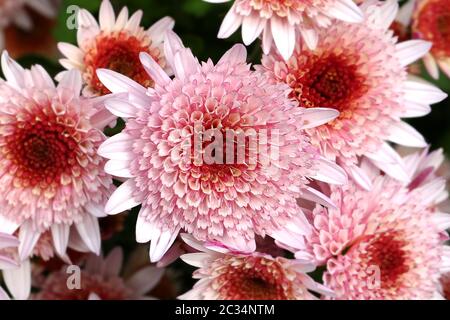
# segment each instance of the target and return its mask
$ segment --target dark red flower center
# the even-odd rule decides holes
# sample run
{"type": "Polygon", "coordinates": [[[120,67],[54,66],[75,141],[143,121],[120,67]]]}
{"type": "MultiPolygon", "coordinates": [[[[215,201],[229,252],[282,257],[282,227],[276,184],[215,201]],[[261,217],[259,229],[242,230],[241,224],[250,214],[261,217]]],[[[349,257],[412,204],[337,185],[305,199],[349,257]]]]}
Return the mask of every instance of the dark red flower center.
{"type": "Polygon", "coordinates": [[[42,121],[37,121],[30,123],[26,122],[22,122],[17,127],[14,133],[6,137],[6,145],[8,157],[16,166],[15,178],[20,180],[21,185],[25,187],[29,186],[33,187],[37,185],[44,187],[55,182],[59,182],[62,174],[66,173],[71,177],[71,170],[76,161],[76,156],[77,144],[73,137],[72,129],[62,124],[42,121]]]}
{"type": "Polygon", "coordinates": [[[397,232],[386,232],[375,236],[371,239],[368,247],[367,248],[367,254],[366,259],[368,266],[378,267],[380,272],[381,288],[387,288],[396,287],[396,283],[400,280],[402,275],[409,271],[408,260],[408,254],[405,248],[408,244],[401,238],[401,234],[397,232]]]}
{"type": "Polygon", "coordinates": [[[96,41],[95,47],[85,55],[85,62],[87,70],[91,77],[90,84],[94,91],[101,95],[111,93],[99,80],[96,74],[96,69],[103,68],[109,69],[115,71],[124,75],[146,87],[152,86],[154,83],[143,67],[138,56],[142,52],[148,52],[158,63],[159,51],[154,49],[150,51],[149,44],[145,44],[140,40],[123,32],[115,36],[100,35],[96,41]]]}
{"type": "Polygon", "coordinates": [[[220,296],[225,299],[236,300],[283,300],[287,299],[290,292],[290,287],[285,285],[290,282],[286,278],[285,274],[281,265],[275,261],[258,257],[249,257],[239,263],[234,263],[229,265],[223,270],[221,275],[216,279],[220,296]]]}
{"type": "Polygon", "coordinates": [[[366,90],[364,83],[365,79],[358,71],[357,65],[348,58],[343,55],[335,55],[317,56],[307,53],[299,57],[298,66],[297,70],[290,70],[287,81],[289,85],[293,88],[292,96],[296,98],[302,107],[328,107],[343,111],[347,109],[349,102],[362,96],[366,90]]]}
{"type": "Polygon", "coordinates": [[[450,56],[450,0],[430,0],[420,8],[414,28],[424,39],[434,43],[431,49],[432,53],[438,56],[446,57],[450,56]]]}

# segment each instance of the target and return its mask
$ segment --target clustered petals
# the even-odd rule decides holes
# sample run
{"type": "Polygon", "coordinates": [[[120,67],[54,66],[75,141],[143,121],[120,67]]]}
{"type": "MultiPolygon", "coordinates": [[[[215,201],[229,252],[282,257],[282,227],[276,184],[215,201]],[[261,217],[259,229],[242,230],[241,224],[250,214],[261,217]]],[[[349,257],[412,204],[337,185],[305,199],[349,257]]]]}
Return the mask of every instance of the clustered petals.
{"type": "MultiPolygon", "coordinates": [[[[315,49],[321,31],[326,30],[332,25],[334,19],[354,23],[362,22],[363,15],[360,9],[352,0],[311,0],[297,1],[275,0],[235,0],[231,8],[225,17],[218,34],[218,38],[226,38],[233,34],[242,24],[242,36],[244,44],[249,45],[262,34],[263,48],[267,54],[271,47],[276,47],[283,58],[287,60],[293,54],[297,36],[301,38],[306,46],[311,49],[315,49]]],[[[203,0],[209,2],[228,2],[229,0],[220,1],[214,0],[203,0]]]]}
{"type": "Polygon", "coordinates": [[[142,51],[147,53],[165,69],[166,63],[162,52],[164,33],[174,27],[174,21],[168,17],[163,18],[146,30],[140,26],[143,11],[138,11],[129,17],[128,9],[124,7],[116,18],[111,3],[107,1],[103,1],[100,8],[99,24],[89,11],[82,9],[76,14],[79,28],[77,32],[78,47],[68,43],[59,43],[58,47],[66,58],[59,60],[66,69],[77,69],[81,71],[85,83],[84,94],[98,96],[108,94],[109,90],[100,82],[96,74],[97,69],[105,68],[110,69],[125,75],[144,86],[153,86],[153,81],[145,71],[139,60],[139,55],[142,51]]]}
{"type": "Polygon", "coordinates": [[[388,141],[411,147],[425,147],[426,143],[423,137],[413,128],[400,119],[426,115],[430,110],[429,104],[441,101],[447,95],[437,88],[423,82],[408,78],[406,70],[407,65],[426,54],[430,47],[428,42],[417,40],[398,42],[389,28],[399,7],[396,1],[387,1],[381,4],[376,2],[368,3],[363,9],[365,16],[364,22],[357,24],[338,22],[322,33],[315,51],[298,45],[292,57],[286,61],[275,52],[263,57],[261,69],[269,72],[275,81],[287,83],[292,88],[291,97],[297,101],[301,107],[309,108],[318,106],[332,108],[340,111],[339,117],[325,125],[309,130],[313,145],[317,145],[326,157],[343,165],[351,176],[366,189],[370,188],[368,180],[357,167],[362,156],[367,158],[388,174],[402,181],[410,179],[400,158],[386,142],[388,141]]]}
{"type": "Polygon", "coordinates": [[[439,204],[448,197],[444,189],[445,180],[436,176],[436,171],[443,159],[442,154],[438,151],[429,154],[425,152],[409,155],[405,160],[414,179],[410,184],[404,184],[383,175],[374,167],[366,164],[364,168],[373,181],[373,188],[370,192],[363,190],[354,184],[339,188],[331,187],[329,195],[336,205],[337,209],[326,209],[318,206],[308,214],[308,219],[313,227],[312,235],[305,238],[305,242],[292,250],[296,252],[297,257],[310,257],[320,265],[326,265],[327,269],[323,277],[324,285],[334,291],[338,299],[432,299],[441,295],[438,290],[440,275],[449,268],[449,247],[443,244],[447,237],[445,231],[450,221],[450,214],[439,212],[439,204]]]}
{"type": "Polygon", "coordinates": [[[209,300],[213,299],[222,300],[312,300],[317,298],[311,292],[333,295],[331,291],[315,282],[306,274],[314,266],[280,257],[275,258],[267,254],[255,253],[246,255],[220,250],[216,251],[209,249],[203,244],[188,236],[183,236],[187,244],[191,245],[201,252],[186,254],[181,257],[185,262],[199,268],[194,273],[194,277],[200,279],[195,285],[193,289],[179,297],[180,299],[199,300],[209,300]]]}
{"type": "MultiPolygon", "coordinates": [[[[414,5],[414,9],[411,14],[412,21],[412,31],[414,37],[430,41],[433,45],[428,55],[424,59],[425,66],[432,77],[436,79],[439,77],[439,68],[448,76],[450,76],[450,46],[449,42],[450,38],[450,1],[446,0],[423,0],[416,3],[414,0],[410,5],[414,5]]],[[[407,15],[409,10],[403,14],[407,15]]]]}
{"type": "MultiPolygon", "coordinates": [[[[145,30],[150,13],[121,8],[117,15],[110,0],[101,0],[97,18],[86,9],[68,5],[66,27],[76,29],[76,42],[59,44],[61,72],[53,77],[39,64],[25,69],[4,51],[1,55],[0,111],[0,300],[119,300],[169,298],[204,300],[349,300],[450,299],[450,221],[448,191],[450,178],[443,150],[432,150],[427,141],[406,119],[424,116],[431,112],[431,105],[443,101],[448,94],[420,77],[420,58],[433,79],[439,77],[438,67],[449,76],[450,0],[408,0],[400,6],[398,0],[203,0],[210,3],[229,3],[217,38],[227,38],[241,27],[243,44],[232,45],[217,62],[207,58],[202,62],[174,31],[175,21],[167,15],[145,30]],[[245,47],[259,38],[261,46],[255,45],[249,58],[245,47]],[[191,271],[196,283],[179,278],[191,271]],[[130,231],[134,232],[136,245],[131,251],[130,231]],[[178,259],[188,265],[170,265],[178,259]]],[[[59,0],[0,0],[0,48],[4,47],[3,28],[26,31],[33,25],[27,12],[52,17],[59,0]]],[[[179,14],[188,9],[196,18],[215,11],[206,4],[191,7],[184,3],[179,14]]],[[[180,31],[198,50],[202,43],[190,29],[180,31]]],[[[17,34],[8,34],[6,45],[14,57],[15,53],[9,43],[17,34]]],[[[183,28],[193,23],[188,19],[176,26],[183,28]]]]}
{"type": "Polygon", "coordinates": [[[285,222],[293,221],[301,227],[302,217],[295,200],[307,186],[309,178],[345,184],[346,174],[337,166],[321,158],[303,132],[303,128],[316,126],[338,115],[332,110],[319,108],[306,111],[288,98],[288,87],[283,84],[271,84],[263,73],[252,71],[245,61],[246,55],[245,48],[237,44],[215,65],[210,61],[200,64],[173,33],[168,33],[166,57],[175,74],[172,81],[149,55],[141,54],[142,63],[156,83],[155,89],[148,88],[146,96],[143,88],[132,82],[117,86],[126,80],[114,72],[100,70],[98,74],[103,83],[114,93],[133,90],[137,96],[131,101],[112,100],[106,105],[114,115],[129,113],[126,127],[123,132],[106,141],[100,148],[100,154],[109,159],[106,168],[107,172],[130,179],[117,190],[107,204],[107,211],[112,214],[142,203],[137,226],[138,238],[152,241],[150,256],[157,261],[173,242],[179,230],[183,229],[201,240],[218,240],[231,247],[245,251],[254,251],[254,235],[277,234],[285,222]],[[225,155],[242,147],[245,161],[240,162],[234,152],[230,162],[216,162],[195,153],[197,147],[207,154],[208,134],[212,129],[213,134],[223,133],[225,140],[218,150],[225,155]],[[234,133],[246,130],[257,134],[268,133],[268,137],[255,139],[260,148],[269,145],[264,139],[272,139],[277,146],[275,152],[260,153],[253,163],[250,158],[251,148],[249,142],[242,145],[233,137],[227,138],[227,131],[234,133]]]}

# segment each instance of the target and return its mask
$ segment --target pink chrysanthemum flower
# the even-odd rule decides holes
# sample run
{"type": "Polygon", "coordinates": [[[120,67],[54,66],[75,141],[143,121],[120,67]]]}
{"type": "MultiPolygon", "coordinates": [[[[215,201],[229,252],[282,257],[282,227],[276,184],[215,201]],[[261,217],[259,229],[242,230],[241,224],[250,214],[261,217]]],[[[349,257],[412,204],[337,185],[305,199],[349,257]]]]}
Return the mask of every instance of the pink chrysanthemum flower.
{"type": "Polygon", "coordinates": [[[305,243],[292,241],[286,245],[292,247],[298,259],[310,259],[321,265],[326,265],[326,271],[323,278],[325,285],[335,291],[338,299],[424,299],[439,298],[439,280],[442,273],[450,271],[450,248],[443,243],[449,238],[445,230],[450,227],[450,214],[439,212],[438,205],[447,198],[444,179],[436,177],[435,172],[443,160],[442,152],[438,151],[429,154],[425,151],[405,157],[405,164],[414,179],[407,185],[381,174],[378,170],[367,162],[363,163],[363,168],[373,183],[373,189],[369,191],[362,190],[352,183],[346,186],[338,188],[333,186],[329,188],[329,196],[337,206],[336,210],[317,206],[307,215],[313,227],[312,235],[305,237],[305,243]]]}
{"type": "Polygon", "coordinates": [[[317,299],[310,291],[332,296],[332,292],[309,277],[306,273],[315,270],[313,265],[297,260],[291,260],[281,257],[274,258],[270,255],[256,252],[249,254],[243,254],[229,251],[223,248],[210,246],[201,243],[187,235],[182,235],[183,239],[191,246],[200,252],[185,254],[181,256],[182,260],[191,265],[200,268],[194,272],[193,278],[200,279],[191,290],[179,297],[179,299],[200,300],[309,300],[317,299]]]}
{"type": "Polygon", "coordinates": [[[39,292],[31,298],[38,300],[125,300],[150,299],[147,295],[159,282],[164,273],[164,269],[158,268],[154,266],[146,266],[138,270],[133,274],[126,278],[121,276],[121,272],[123,261],[123,251],[119,248],[114,248],[106,258],[101,257],[91,254],[88,258],[80,273],[80,279],[79,288],[75,280],[71,281],[70,277],[72,274],[67,272],[69,266],[64,266],[61,270],[53,272],[47,275],[43,283],[39,284],[39,292]]]}
{"type": "Polygon", "coordinates": [[[140,26],[143,11],[137,11],[128,20],[128,9],[124,7],[116,19],[113,8],[109,0],[103,0],[100,8],[99,25],[94,17],[86,9],[81,9],[78,13],[78,47],[68,43],[58,43],[59,50],[67,57],[59,61],[67,69],[77,69],[81,71],[86,86],[83,93],[87,95],[103,95],[109,93],[107,89],[99,80],[95,71],[100,68],[110,69],[125,75],[144,86],[153,86],[153,79],[146,73],[139,60],[139,54],[145,51],[164,69],[166,64],[162,48],[165,31],[173,29],[174,23],[173,19],[166,17],[161,19],[147,30],[140,26]]]}
{"type": "Polygon", "coordinates": [[[334,108],[340,111],[340,116],[326,125],[308,130],[313,144],[317,145],[328,159],[337,161],[362,187],[370,189],[370,182],[364,174],[357,166],[360,157],[366,157],[388,174],[400,180],[406,181],[410,178],[406,173],[400,158],[386,141],[414,147],[424,147],[426,144],[421,134],[400,119],[405,118],[422,116],[430,112],[430,104],[443,100],[447,95],[434,86],[408,78],[405,67],[409,64],[424,55],[430,49],[430,43],[420,40],[407,41],[398,43],[392,31],[388,29],[395,17],[399,4],[394,0],[382,2],[368,0],[361,7],[365,15],[364,23],[353,24],[337,21],[328,29],[321,32],[316,50],[297,47],[293,57],[286,62],[278,55],[274,53],[264,56],[262,61],[263,69],[269,70],[274,79],[288,84],[292,88],[291,97],[299,102],[301,107],[323,107],[334,108]]]}
{"type": "Polygon", "coordinates": [[[41,234],[51,232],[56,253],[64,258],[69,239],[69,234],[73,225],[72,233],[82,240],[90,251],[98,253],[100,249],[100,235],[97,218],[104,215],[104,205],[114,189],[111,177],[103,171],[104,161],[97,153],[97,148],[105,139],[101,130],[113,119],[108,111],[103,108],[103,98],[85,99],[80,97],[82,83],[80,73],[74,70],[66,74],[56,88],[48,73],[40,66],[33,66],[30,70],[26,70],[9,58],[5,51],[2,56],[2,69],[7,81],[0,80],[0,231],[12,234],[19,228],[18,235],[20,241],[19,254],[21,260],[30,256],[41,234]]]}
{"type": "Polygon", "coordinates": [[[146,70],[155,81],[155,88],[145,88],[128,78],[109,70],[98,70],[98,75],[105,86],[114,93],[128,92],[128,99],[111,99],[106,106],[114,114],[129,119],[123,132],[107,140],[99,149],[99,154],[109,159],[104,170],[114,175],[129,179],[116,190],[105,209],[111,215],[141,204],[136,233],[138,243],[151,241],[150,256],[153,262],[159,260],[173,242],[181,228],[201,240],[216,240],[241,251],[253,251],[255,247],[254,234],[280,235],[283,228],[297,228],[300,233],[304,223],[294,198],[301,197],[314,197],[326,202],[325,198],[307,186],[309,177],[333,183],[346,183],[346,174],[338,166],[320,157],[303,132],[305,128],[314,127],[335,118],[338,113],[330,109],[304,109],[288,98],[288,87],[283,84],[271,84],[265,75],[251,70],[246,61],[245,46],[236,45],[215,65],[210,61],[200,64],[189,49],[184,48],[180,40],[172,31],[166,37],[165,55],[169,65],[175,71],[175,79],[171,79],[149,55],[141,54],[141,60],[146,70]],[[271,143],[277,147],[264,154],[260,152],[255,159],[249,155],[257,149],[236,136],[215,142],[217,156],[226,154],[219,163],[208,151],[208,134],[237,133],[244,132],[259,132],[252,137],[259,137],[267,133],[267,140],[257,138],[256,145],[263,147],[271,143]],[[238,153],[243,154],[246,161],[235,159],[238,153]]]}
{"type": "MultiPolygon", "coordinates": [[[[334,19],[351,23],[358,23],[363,21],[363,14],[353,0],[304,0],[300,1],[282,0],[236,0],[225,17],[218,34],[218,38],[226,38],[233,34],[242,24],[242,35],[243,41],[247,46],[262,34],[263,48],[265,53],[269,53],[273,42],[283,58],[287,60],[291,57],[295,47],[297,37],[301,38],[308,48],[315,50],[321,32],[325,32],[332,24],[334,19]]],[[[231,0],[203,0],[212,3],[228,2],[231,0]]]]}
{"type": "Polygon", "coordinates": [[[411,25],[412,33],[413,37],[431,42],[433,45],[429,53],[423,57],[423,61],[428,72],[435,79],[439,79],[439,68],[450,78],[450,0],[410,0],[400,8],[398,19],[406,25],[411,25]]]}
{"type": "Polygon", "coordinates": [[[27,7],[33,9],[37,12],[47,17],[53,17],[56,13],[55,7],[50,0],[0,0],[0,50],[4,48],[3,29],[13,23],[23,29],[28,30],[32,27],[32,20],[28,15],[26,11],[27,7]]]}

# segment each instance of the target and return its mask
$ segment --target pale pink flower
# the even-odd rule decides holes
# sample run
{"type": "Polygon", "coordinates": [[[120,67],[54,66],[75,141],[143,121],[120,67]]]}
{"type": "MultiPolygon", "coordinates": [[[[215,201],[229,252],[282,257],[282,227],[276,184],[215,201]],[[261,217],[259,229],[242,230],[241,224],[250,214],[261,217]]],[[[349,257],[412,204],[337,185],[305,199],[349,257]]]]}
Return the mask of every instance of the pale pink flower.
{"type": "Polygon", "coordinates": [[[306,273],[315,270],[314,265],[297,260],[292,260],[281,257],[273,257],[267,254],[256,252],[249,254],[229,251],[223,248],[208,245],[197,241],[188,235],[182,235],[186,243],[200,252],[181,255],[181,259],[187,263],[199,269],[194,272],[193,277],[199,280],[191,290],[181,295],[178,299],[201,300],[311,300],[317,299],[310,291],[327,295],[334,295],[331,291],[309,277],[306,273]]]}
{"type": "Polygon", "coordinates": [[[423,61],[427,70],[434,79],[439,79],[439,68],[450,78],[450,0],[409,0],[400,10],[398,19],[402,21],[405,25],[411,25],[412,33],[412,38],[422,39],[431,42],[433,45],[430,51],[423,57],[423,61]]]}
{"type": "Polygon", "coordinates": [[[338,299],[425,299],[440,298],[439,289],[439,280],[442,273],[450,271],[450,247],[443,245],[449,235],[444,231],[450,227],[450,214],[439,212],[438,205],[446,199],[448,195],[445,189],[445,180],[436,176],[436,171],[443,160],[442,151],[436,151],[429,154],[425,151],[404,157],[405,164],[414,179],[407,185],[380,173],[377,169],[367,162],[363,163],[363,168],[372,181],[373,187],[371,191],[362,190],[352,183],[344,187],[326,186],[330,197],[338,207],[335,209],[316,206],[307,216],[313,227],[312,234],[304,239],[304,243],[294,241],[284,244],[293,251],[298,259],[312,260],[321,265],[326,265],[326,271],[323,278],[325,285],[335,292],[338,299]]]}
{"type": "MultiPolygon", "coordinates": [[[[335,20],[353,23],[363,22],[363,14],[353,0],[307,0],[297,1],[275,0],[235,0],[231,8],[225,17],[218,33],[218,38],[227,38],[232,34],[242,25],[242,36],[244,44],[249,45],[262,34],[263,49],[265,53],[269,52],[273,43],[285,60],[291,57],[296,44],[296,38],[302,39],[303,43],[313,51],[321,34],[331,27],[335,20]]],[[[228,2],[231,0],[203,0],[207,2],[216,3],[228,2]]]]}
{"type": "Polygon", "coordinates": [[[90,99],[80,97],[82,83],[80,73],[74,70],[66,74],[57,87],[42,66],[34,66],[28,71],[13,61],[5,51],[2,56],[2,69],[7,81],[0,80],[0,223],[0,231],[12,234],[18,229],[19,247],[19,261],[30,256],[41,235],[51,231],[54,247],[57,254],[64,258],[68,246],[70,232],[76,246],[81,241],[89,251],[100,253],[100,235],[97,217],[105,216],[104,205],[114,189],[111,177],[103,171],[104,161],[97,153],[97,148],[106,139],[101,130],[113,119],[108,111],[103,108],[103,101],[106,97],[90,99]]]}
{"type": "Polygon", "coordinates": [[[32,9],[41,14],[47,17],[51,17],[55,16],[56,12],[56,7],[51,0],[0,0],[0,51],[4,46],[3,29],[11,24],[14,24],[25,30],[31,29],[33,24],[31,19],[27,13],[26,9],[32,9]]]}
{"type": "MultiPolygon", "coordinates": [[[[151,241],[150,256],[153,262],[159,260],[172,244],[181,228],[201,240],[217,240],[230,247],[244,251],[253,251],[255,247],[254,234],[280,236],[284,228],[295,228],[302,234],[304,222],[295,200],[298,197],[314,198],[327,203],[327,199],[308,187],[309,177],[333,183],[346,183],[345,172],[333,163],[321,158],[304,133],[304,129],[322,124],[337,116],[337,111],[326,109],[304,109],[288,98],[288,87],[284,84],[271,84],[265,75],[252,71],[246,61],[245,46],[237,45],[227,52],[215,66],[211,60],[200,64],[189,49],[184,48],[180,39],[172,32],[168,32],[165,44],[165,55],[169,65],[176,72],[173,81],[147,53],[140,56],[146,70],[155,81],[155,88],[145,88],[130,79],[110,70],[98,70],[98,76],[105,86],[114,93],[128,93],[128,98],[111,99],[105,104],[112,113],[127,119],[125,131],[103,142],[98,153],[109,159],[104,169],[110,174],[129,179],[119,187],[107,203],[106,210],[111,215],[142,204],[137,223],[136,235],[138,243],[151,241]],[[279,140],[273,143],[278,147],[278,152],[259,153],[257,161],[252,163],[238,162],[233,155],[232,163],[211,163],[190,153],[191,148],[196,146],[195,138],[212,130],[215,134],[227,130],[234,132],[250,130],[272,132],[279,140]]],[[[247,161],[250,151],[249,142],[244,146],[231,138],[223,144],[220,140],[220,155],[230,147],[243,148],[247,161]]],[[[200,156],[207,153],[207,148],[200,147],[200,156]]],[[[262,145],[268,143],[262,139],[257,141],[262,145]]]]}
{"type": "Polygon", "coordinates": [[[39,286],[39,292],[31,298],[38,300],[123,300],[152,299],[147,294],[157,285],[164,273],[164,269],[148,265],[141,268],[126,278],[121,275],[121,271],[123,262],[123,253],[121,248],[117,247],[110,252],[105,258],[91,254],[87,259],[81,269],[80,276],[80,287],[76,289],[70,287],[68,284],[76,286],[78,284],[70,277],[75,273],[69,273],[67,265],[61,268],[61,270],[50,272],[39,286]]]}
{"type": "MultiPolygon", "coordinates": [[[[165,68],[166,64],[163,52],[163,41],[165,32],[172,29],[174,25],[173,19],[164,17],[146,30],[140,25],[143,14],[141,10],[137,11],[128,19],[128,7],[124,7],[116,18],[113,8],[109,0],[103,0],[99,11],[99,24],[89,11],[82,9],[78,12],[78,28],[77,32],[78,46],[67,43],[59,43],[58,48],[67,57],[59,61],[66,69],[77,69],[81,71],[86,86],[82,92],[86,95],[103,95],[109,93],[99,80],[95,72],[98,68],[105,68],[113,70],[125,75],[144,86],[153,86],[153,79],[146,73],[139,60],[139,53],[144,52],[150,54],[161,67],[165,68]]],[[[56,77],[61,77],[61,74],[56,77]]]]}
{"type": "Polygon", "coordinates": [[[395,17],[398,9],[398,3],[394,0],[383,2],[368,0],[361,7],[365,15],[364,23],[353,24],[337,21],[328,29],[321,32],[316,50],[297,47],[293,57],[286,62],[278,55],[274,53],[264,56],[262,62],[264,69],[269,70],[274,79],[287,83],[292,88],[291,97],[299,102],[302,107],[321,107],[334,108],[340,111],[339,117],[325,125],[308,130],[313,144],[319,146],[323,155],[343,166],[352,177],[363,187],[369,189],[370,182],[361,170],[357,167],[360,157],[366,157],[388,174],[404,182],[410,179],[400,158],[387,142],[388,141],[411,147],[425,147],[426,143],[422,135],[400,118],[420,117],[430,112],[430,104],[443,100],[447,95],[436,87],[419,80],[408,78],[406,71],[408,65],[428,52],[431,44],[421,40],[414,40],[397,43],[392,31],[388,29],[395,17]]]}

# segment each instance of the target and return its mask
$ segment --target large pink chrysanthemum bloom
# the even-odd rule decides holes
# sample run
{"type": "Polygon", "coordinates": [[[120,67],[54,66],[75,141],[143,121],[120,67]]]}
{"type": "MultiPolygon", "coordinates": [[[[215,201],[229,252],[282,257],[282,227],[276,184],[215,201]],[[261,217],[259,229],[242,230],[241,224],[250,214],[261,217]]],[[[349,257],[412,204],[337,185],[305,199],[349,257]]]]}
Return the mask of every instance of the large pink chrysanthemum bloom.
{"type": "Polygon", "coordinates": [[[246,254],[231,252],[223,248],[202,243],[187,235],[181,235],[188,244],[200,252],[185,254],[180,258],[187,263],[200,269],[195,271],[193,277],[199,280],[191,290],[182,295],[178,299],[201,300],[312,300],[317,298],[310,291],[326,295],[332,295],[332,292],[309,277],[306,273],[313,271],[315,267],[311,264],[297,260],[291,260],[281,257],[273,257],[267,254],[257,252],[246,254]]]}
{"type": "MultiPolygon", "coordinates": [[[[105,68],[113,70],[125,75],[144,86],[153,86],[153,79],[146,73],[139,60],[139,53],[144,52],[150,54],[155,61],[165,69],[166,64],[163,52],[163,41],[165,32],[172,29],[174,25],[173,19],[166,17],[161,19],[147,30],[140,26],[143,12],[139,10],[128,19],[128,9],[124,7],[116,19],[113,8],[109,0],[103,0],[100,8],[99,24],[89,11],[82,9],[78,12],[78,28],[77,32],[78,46],[67,43],[59,43],[58,47],[65,57],[59,61],[66,69],[77,69],[81,71],[86,86],[82,93],[86,95],[103,95],[109,93],[107,89],[99,80],[95,71],[100,68],[105,68]]],[[[60,73],[57,78],[61,77],[60,73]]]]}
{"type": "Polygon", "coordinates": [[[308,130],[313,144],[319,146],[323,155],[343,166],[354,180],[366,189],[370,189],[370,181],[357,166],[361,157],[365,157],[388,174],[404,182],[410,179],[400,158],[386,141],[412,147],[424,147],[426,144],[422,135],[400,119],[423,116],[430,112],[430,104],[443,100],[447,95],[432,85],[408,77],[405,69],[408,65],[428,52],[431,44],[421,40],[414,40],[397,43],[392,31],[388,29],[395,17],[398,10],[398,3],[394,0],[383,2],[368,0],[361,7],[365,15],[364,23],[353,24],[337,21],[328,29],[322,32],[316,50],[297,47],[293,57],[286,62],[278,55],[273,53],[262,58],[263,69],[269,71],[274,79],[288,84],[292,88],[291,97],[299,102],[302,107],[321,107],[334,108],[340,111],[340,116],[326,125],[308,130]]]}
{"type": "MultiPolygon", "coordinates": [[[[244,44],[249,45],[262,34],[263,48],[265,53],[269,52],[273,43],[285,60],[291,57],[296,44],[296,39],[300,38],[309,49],[314,50],[321,34],[331,27],[335,19],[352,23],[358,23],[363,21],[363,14],[353,0],[304,0],[300,1],[280,0],[236,0],[225,17],[218,34],[218,38],[226,38],[233,34],[242,24],[242,36],[244,44]]],[[[228,2],[231,0],[203,0],[212,3],[228,2]]]]}
{"type": "Polygon", "coordinates": [[[104,161],[97,153],[97,148],[106,139],[101,130],[113,119],[110,114],[103,106],[103,101],[106,97],[87,99],[80,97],[82,83],[80,73],[74,70],[66,74],[57,87],[42,66],[34,66],[29,70],[24,69],[14,61],[4,51],[1,62],[6,81],[0,79],[0,231],[12,234],[17,231],[20,242],[19,251],[20,261],[30,256],[42,233],[51,232],[56,253],[64,258],[71,233],[74,240],[81,240],[90,251],[100,253],[100,235],[97,217],[104,216],[104,206],[109,196],[114,190],[111,177],[103,171],[104,161]]]}
{"type": "Polygon", "coordinates": [[[91,254],[87,259],[81,269],[80,276],[80,283],[76,283],[75,278],[72,282],[71,275],[74,273],[68,272],[68,266],[64,266],[61,270],[50,272],[38,286],[38,293],[32,296],[32,299],[39,300],[134,300],[147,299],[152,298],[147,295],[159,282],[164,273],[164,269],[153,266],[146,266],[141,268],[127,277],[122,277],[121,272],[123,261],[123,252],[121,248],[117,247],[110,252],[105,258],[91,254]]]}
{"type": "Polygon", "coordinates": [[[441,274],[450,270],[450,247],[443,245],[449,235],[444,231],[450,227],[450,215],[439,211],[439,204],[447,198],[445,187],[445,179],[436,177],[436,171],[443,159],[442,152],[438,151],[429,154],[425,151],[404,157],[407,170],[412,173],[413,180],[407,185],[382,174],[366,161],[362,166],[373,183],[373,189],[369,191],[362,190],[352,183],[346,186],[338,188],[333,186],[329,188],[329,195],[336,205],[338,209],[327,209],[317,206],[307,215],[313,227],[312,234],[302,243],[293,241],[286,244],[294,251],[297,258],[312,260],[321,265],[326,265],[326,271],[323,278],[325,285],[335,291],[338,299],[424,299],[439,298],[439,281],[441,274]]]}
{"type": "Polygon", "coordinates": [[[201,240],[218,240],[230,247],[244,251],[253,251],[255,247],[254,234],[280,236],[283,228],[295,228],[301,232],[304,221],[295,201],[297,197],[313,197],[325,203],[327,199],[308,187],[308,178],[314,178],[332,183],[346,183],[346,176],[342,169],[319,156],[304,133],[304,129],[316,126],[335,118],[338,112],[328,109],[304,109],[288,98],[288,87],[283,84],[271,84],[265,75],[252,71],[246,61],[245,46],[237,45],[227,52],[215,66],[211,61],[200,64],[174,33],[169,31],[166,39],[165,54],[169,65],[176,74],[172,80],[148,54],[141,54],[141,60],[146,70],[155,81],[155,88],[145,88],[130,79],[110,70],[98,70],[98,75],[103,84],[114,93],[128,93],[128,99],[110,99],[106,104],[111,113],[128,119],[123,132],[107,140],[99,149],[99,154],[109,159],[105,168],[108,173],[129,179],[117,189],[108,202],[105,210],[110,214],[115,214],[132,207],[142,204],[137,223],[136,233],[138,243],[151,241],[150,256],[153,262],[159,260],[173,242],[181,228],[201,240]],[[255,147],[235,136],[230,138],[223,134],[224,141],[216,140],[216,156],[226,154],[221,163],[209,158],[208,134],[237,133],[259,132],[253,138],[267,133],[267,141],[262,137],[255,142],[260,147],[255,147]],[[251,159],[250,153],[270,144],[274,146],[268,153],[257,153],[257,159],[251,159]],[[244,154],[245,162],[235,158],[237,153],[244,154]]]}
{"type": "Polygon", "coordinates": [[[47,17],[53,17],[56,13],[55,7],[51,1],[52,0],[0,0],[0,50],[4,48],[3,29],[8,26],[12,23],[22,28],[23,29],[28,30],[32,28],[32,23],[31,19],[28,15],[26,9],[27,7],[33,9],[37,12],[47,17]]]}
{"type": "Polygon", "coordinates": [[[399,18],[406,25],[411,25],[413,38],[423,39],[432,43],[433,45],[429,53],[423,57],[423,59],[426,69],[433,78],[439,79],[439,68],[450,78],[450,0],[410,0],[400,9],[399,18]]]}

